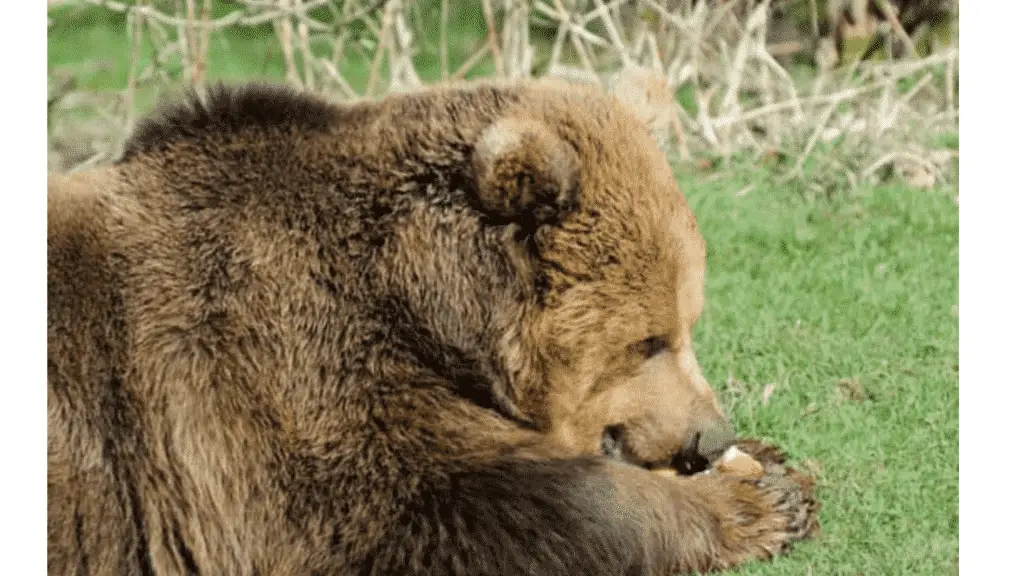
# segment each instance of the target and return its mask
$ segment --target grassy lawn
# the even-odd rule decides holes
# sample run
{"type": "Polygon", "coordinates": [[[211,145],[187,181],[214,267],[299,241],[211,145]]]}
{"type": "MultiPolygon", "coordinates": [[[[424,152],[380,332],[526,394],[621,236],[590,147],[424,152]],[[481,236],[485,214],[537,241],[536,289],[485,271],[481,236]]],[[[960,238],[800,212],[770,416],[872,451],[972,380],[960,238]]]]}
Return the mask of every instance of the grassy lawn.
{"type": "MultiPolygon", "coordinates": [[[[742,435],[766,437],[782,445],[796,461],[820,471],[820,495],[823,500],[821,536],[772,563],[754,564],[737,572],[750,575],[929,575],[954,574],[958,547],[958,212],[950,189],[925,192],[892,186],[860,191],[829,201],[804,202],[793,188],[762,185],[739,197],[733,194],[752,181],[767,181],[761,174],[743,171],[715,180],[682,174],[681,182],[708,243],[707,309],[697,331],[698,353],[709,379],[718,387],[742,435]],[[774,387],[767,402],[762,401],[766,387],[774,387]]],[[[49,34],[48,67],[70,71],[82,89],[115,90],[126,85],[129,47],[123,19],[92,9],[69,8],[50,12],[56,22],[49,34]]],[[[211,78],[283,77],[280,46],[268,27],[251,32],[229,31],[211,38],[210,73],[211,78]]],[[[480,38],[481,15],[462,12],[455,26],[455,36],[480,38]]],[[[424,80],[440,78],[436,54],[425,52],[416,57],[424,80]]],[[[476,40],[452,42],[452,71],[477,47],[476,40]]],[[[366,64],[354,55],[346,63],[348,73],[365,82],[366,64]]],[[[470,75],[488,74],[489,66],[481,66],[470,75]]],[[[147,44],[142,59],[153,55],[147,44]]]]}
{"type": "Polygon", "coordinates": [[[788,190],[761,188],[737,199],[732,193],[745,185],[740,178],[696,185],[686,177],[682,183],[708,243],[707,309],[698,329],[698,355],[710,380],[718,386],[739,430],[745,435],[771,438],[786,449],[794,460],[820,470],[822,536],[771,564],[760,564],[741,570],[741,574],[913,575],[954,574],[958,543],[958,213],[950,190],[926,192],[895,187],[873,189],[839,202],[804,204],[788,190]],[[775,385],[766,405],[761,401],[765,387],[775,385]]]}

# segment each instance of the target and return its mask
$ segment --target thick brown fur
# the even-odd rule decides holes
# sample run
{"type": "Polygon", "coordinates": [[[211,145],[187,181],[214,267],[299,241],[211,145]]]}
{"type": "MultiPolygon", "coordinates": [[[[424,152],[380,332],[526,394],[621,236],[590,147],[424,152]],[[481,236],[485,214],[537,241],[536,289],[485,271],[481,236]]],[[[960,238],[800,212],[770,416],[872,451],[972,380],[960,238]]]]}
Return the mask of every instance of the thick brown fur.
{"type": "Polygon", "coordinates": [[[777,554],[816,526],[812,486],[781,473],[762,481],[707,475],[665,479],[644,469],[693,452],[710,460],[734,438],[693,354],[690,331],[703,305],[704,243],[662,153],[629,108],[597,90],[553,82],[453,86],[344,106],[268,85],[221,88],[167,107],[141,124],[122,161],[101,171],[50,178],[48,235],[49,433],[49,571],[53,574],[659,574],[719,568],[777,554]],[[615,430],[622,462],[605,456],[607,431],[615,430]]]}

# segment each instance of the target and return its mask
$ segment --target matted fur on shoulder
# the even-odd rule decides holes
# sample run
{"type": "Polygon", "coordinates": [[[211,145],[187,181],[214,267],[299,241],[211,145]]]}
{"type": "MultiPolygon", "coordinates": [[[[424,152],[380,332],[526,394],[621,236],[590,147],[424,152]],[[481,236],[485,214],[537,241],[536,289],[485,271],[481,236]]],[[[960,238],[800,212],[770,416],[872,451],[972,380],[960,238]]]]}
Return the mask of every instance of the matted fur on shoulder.
{"type": "Polygon", "coordinates": [[[315,130],[324,130],[338,118],[338,109],[328,101],[314,94],[299,92],[287,86],[254,82],[240,85],[213,84],[204,91],[192,89],[177,101],[169,102],[139,122],[128,142],[120,162],[126,161],[137,155],[162,147],[177,141],[198,139],[208,134],[233,132],[249,128],[295,128],[315,130]]]}

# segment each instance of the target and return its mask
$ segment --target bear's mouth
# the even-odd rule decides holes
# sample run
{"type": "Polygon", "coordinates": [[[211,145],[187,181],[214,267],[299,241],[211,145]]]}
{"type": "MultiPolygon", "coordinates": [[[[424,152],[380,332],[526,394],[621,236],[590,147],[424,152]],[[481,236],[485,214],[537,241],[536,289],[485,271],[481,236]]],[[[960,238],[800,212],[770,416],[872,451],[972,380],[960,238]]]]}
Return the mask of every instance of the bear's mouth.
{"type": "Polygon", "coordinates": [[[702,455],[698,449],[701,436],[699,433],[692,435],[683,448],[674,455],[671,460],[670,467],[674,469],[681,475],[693,475],[704,471],[708,469],[711,463],[707,458],[702,455]]]}
{"type": "Polygon", "coordinates": [[[644,461],[636,457],[630,449],[625,439],[625,427],[619,424],[606,427],[603,432],[601,444],[603,454],[608,458],[648,469],[654,469],[673,468],[679,475],[690,476],[705,471],[710,466],[710,462],[698,452],[699,435],[695,435],[675,454],[669,460],[658,462],[652,462],[644,461]]]}
{"type": "Polygon", "coordinates": [[[602,436],[602,440],[601,444],[604,455],[614,460],[625,461],[624,452],[624,427],[621,425],[613,425],[605,428],[602,436]]]}

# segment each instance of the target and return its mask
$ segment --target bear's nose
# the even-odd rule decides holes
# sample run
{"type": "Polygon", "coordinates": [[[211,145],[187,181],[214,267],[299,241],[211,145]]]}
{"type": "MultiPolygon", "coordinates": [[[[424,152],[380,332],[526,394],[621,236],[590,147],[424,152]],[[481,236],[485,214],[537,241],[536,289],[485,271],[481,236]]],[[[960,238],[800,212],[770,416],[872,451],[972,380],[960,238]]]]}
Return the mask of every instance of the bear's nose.
{"type": "Polygon", "coordinates": [[[720,420],[711,425],[700,433],[697,445],[697,452],[709,461],[714,461],[719,457],[731,446],[736,443],[737,440],[735,432],[732,426],[728,421],[720,420]]]}
{"type": "Polygon", "coordinates": [[[682,475],[692,475],[707,469],[710,463],[722,455],[729,446],[733,445],[736,441],[735,433],[730,423],[726,421],[717,421],[691,436],[672,460],[672,466],[682,475]]]}

